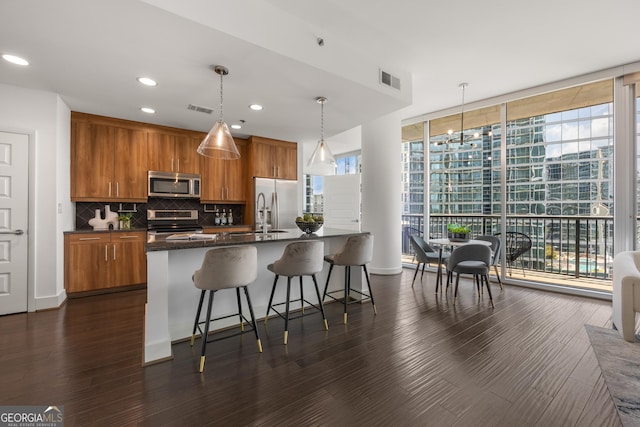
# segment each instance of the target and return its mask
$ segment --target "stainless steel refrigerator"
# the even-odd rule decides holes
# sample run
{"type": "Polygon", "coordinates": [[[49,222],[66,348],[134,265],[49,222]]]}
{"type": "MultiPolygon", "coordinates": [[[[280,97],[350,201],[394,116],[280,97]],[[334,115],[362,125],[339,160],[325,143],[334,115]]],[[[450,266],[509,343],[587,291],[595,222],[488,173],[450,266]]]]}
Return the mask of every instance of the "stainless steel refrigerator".
{"type": "Polygon", "coordinates": [[[261,225],[260,221],[263,202],[261,199],[258,206],[258,198],[261,193],[264,197],[264,203],[267,213],[267,222],[269,230],[296,228],[295,219],[299,214],[299,196],[298,181],[261,178],[254,177],[253,193],[254,209],[254,225],[256,229],[260,229],[261,225]]]}

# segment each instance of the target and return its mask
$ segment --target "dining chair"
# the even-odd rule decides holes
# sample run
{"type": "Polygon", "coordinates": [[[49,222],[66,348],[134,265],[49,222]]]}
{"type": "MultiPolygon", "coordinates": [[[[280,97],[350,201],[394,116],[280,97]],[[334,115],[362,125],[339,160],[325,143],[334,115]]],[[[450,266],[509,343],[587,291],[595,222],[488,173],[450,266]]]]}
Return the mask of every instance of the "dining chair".
{"type": "Polygon", "coordinates": [[[524,278],[525,275],[524,263],[521,258],[522,255],[531,249],[532,245],[531,237],[521,232],[508,231],[504,233],[504,240],[501,233],[496,233],[495,236],[503,240],[505,247],[505,257],[507,264],[509,267],[509,273],[511,276],[511,268],[519,258],[524,278]]]}
{"type": "Polygon", "coordinates": [[[499,284],[502,291],[503,288],[501,278],[497,266],[500,261],[500,254],[501,242],[499,238],[495,236],[491,235],[482,235],[475,238],[477,240],[487,241],[491,243],[491,249],[492,255],[491,264],[494,268],[495,273],[499,284]]]}
{"type": "Polygon", "coordinates": [[[482,285],[486,286],[492,308],[494,306],[491,291],[489,285],[488,273],[491,262],[491,250],[490,246],[479,244],[468,244],[460,247],[453,251],[449,259],[447,267],[452,274],[456,274],[456,278],[453,305],[455,305],[457,297],[459,284],[460,274],[472,274],[478,290],[478,298],[480,298],[480,289],[482,285]]]}
{"type": "MultiPolygon", "coordinates": [[[[435,264],[440,267],[445,266],[450,256],[450,253],[437,251],[430,247],[422,237],[415,235],[411,235],[411,243],[418,262],[416,268],[412,282],[412,288],[421,266],[422,264],[421,280],[422,280],[426,264],[435,264]]],[[[442,282],[441,269],[436,279],[436,293],[438,290],[439,286],[442,286],[442,282]]]]}

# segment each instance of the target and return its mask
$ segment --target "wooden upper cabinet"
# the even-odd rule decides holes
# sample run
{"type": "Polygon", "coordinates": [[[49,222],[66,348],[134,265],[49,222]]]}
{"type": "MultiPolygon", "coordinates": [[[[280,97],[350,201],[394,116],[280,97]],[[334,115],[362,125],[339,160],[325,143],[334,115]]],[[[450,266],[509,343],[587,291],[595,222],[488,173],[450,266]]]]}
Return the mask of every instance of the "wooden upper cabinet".
{"type": "Polygon", "coordinates": [[[71,136],[71,201],[117,201],[144,202],[147,198],[147,150],[146,133],[142,130],[126,128],[99,121],[95,122],[78,113],[72,113],[71,136]]]}
{"type": "Polygon", "coordinates": [[[251,177],[258,177],[297,180],[297,143],[288,142],[253,136],[250,139],[248,153],[249,164],[248,165],[251,177]]]}
{"type": "Polygon", "coordinates": [[[199,155],[196,151],[201,141],[200,137],[189,134],[182,135],[176,134],[164,133],[160,131],[151,131],[148,135],[148,151],[149,157],[148,168],[153,171],[174,172],[199,174],[200,170],[199,155]]]}
{"type": "Polygon", "coordinates": [[[175,147],[174,137],[171,135],[158,132],[149,132],[147,136],[148,158],[148,170],[169,172],[173,171],[174,155],[174,145],[175,147]]]}
{"type": "Polygon", "coordinates": [[[244,202],[247,200],[246,191],[246,183],[247,141],[239,138],[234,138],[240,154],[240,159],[234,160],[223,160],[204,156],[200,156],[201,170],[202,174],[201,179],[201,202],[206,203],[235,202],[244,202]]]}
{"type": "Polygon", "coordinates": [[[146,201],[148,190],[147,183],[147,154],[146,133],[142,131],[120,128],[116,128],[114,156],[114,179],[116,183],[116,198],[119,200],[127,200],[134,201],[139,200],[146,201]]]}

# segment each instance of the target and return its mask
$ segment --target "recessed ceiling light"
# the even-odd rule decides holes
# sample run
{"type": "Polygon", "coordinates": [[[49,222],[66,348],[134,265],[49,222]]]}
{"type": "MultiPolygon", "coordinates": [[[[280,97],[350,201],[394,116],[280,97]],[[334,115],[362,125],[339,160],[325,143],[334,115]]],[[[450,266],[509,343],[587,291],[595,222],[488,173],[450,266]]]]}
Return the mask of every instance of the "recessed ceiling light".
{"type": "Polygon", "coordinates": [[[154,80],[148,77],[138,77],[137,80],[140,83],[146,86],[149,86],[154,87],[158,85],[158,83],[154,80]]]}
{"type": "Polygon", "coordinates": [[[2,57],[5,60],[11,63],[18,65],[25,66],[29,65],[28,61],[20,57],[8,54],[3,54],[2,57]]]}
{"type": "Polygon", "coordinates": [[[140,110],[145,113],[150,114],[154,114],[155,112],[156,111],[152,108],[148,107],[141,107],[140,110]]]}
{"type": "Polygon", "coordinates": [[[240,129],[243,127],[239,124],[232,124],[231,127],[233,129],[240,129]]]}
{"type": "Polygon", "coordinates": [[[257,104],[252,104],[248,107],[253,110],[258,111],[262,110],[264,108],[261,105],[257,104]]]}

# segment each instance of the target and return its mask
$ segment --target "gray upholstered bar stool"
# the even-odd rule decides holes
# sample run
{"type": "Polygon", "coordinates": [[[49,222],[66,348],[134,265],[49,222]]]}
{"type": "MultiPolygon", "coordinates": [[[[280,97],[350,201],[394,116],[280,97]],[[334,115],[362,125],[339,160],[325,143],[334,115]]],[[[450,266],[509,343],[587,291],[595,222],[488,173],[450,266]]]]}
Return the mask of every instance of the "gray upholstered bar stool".
{"type": "Polygon", "coordinates": [[[295,318],[304,316],[304,304],[305,302],[320,311],[322,315],[325,329],[328,330],[328,326],[317,282],[316,273],[322,272],[323,266],[324,243],[319,240],[310,240],[312,241],[295,242],[287,245],[281,258],[266,267],[275,274],[275,277],[271,293],[265,318],[266,324],[271,309],[279,316],[285,320],[284,333],[284,344],[286,345],[288,341],[288,330],[290,306],[290,302],[300,301],[301,307],[301,315],[295,318]],[[318,306],[304,299],[303,286],[303,276],[312,276],[318,301],[318,306]],[[277,283],[280,276],[287,276],[287,281],[286,302],[273,304],[273,300],[277,283]],[[291,278],[299,275],[300,291],[300,298],[291,301],[291,278]],[[285,304],[285,315],[282,314],[274,307],[285,304]]]}
{"type": "Polygon", "coordinates": [[[343,324],[347,324],[347,307],[351,292],[355,292],[361,295],[366,299],[371,298],[374,314],[377,314],[368,272],[366,266],[372,260],[374,236],[370,234],[365,234],[348,237],[342,249],[336,254],[324,256],[324,260],[331,264],[324,290],[323,299],[327,296],[337,301],[341,300],[330,294],[337,292],[344,292],[344,298],[342,298],[344,306],[343,324]],[[350,280],[351,266],[358,266],[363,268],[368,286],[369,294],[360,291],[352,289],[350,280]],[[327,291],[331,275],[334,265],[345,266],[345,275],[344,290],[327,291]]]}
{"type": "MultiPolygon", "coordinates": [[[[238,316],[240,323],[240,332],[223,337],[226,338],[244,333],[244,322],[248,322],[254,331],[258,347],[258,351],[262,353],[262,347],[247,286],[256,280],[257,274],[257,250],[253,245],[214,248],[206,252],[201,268],[194,273],[193,278],[194,284],[201,292],[193,329],[191,341],[191,345],[193,346],[197,330],[201,333],[202,343],[199,371],[203,372],[205,361],[205,354],[209,331],[209,326],[212,321],[238,316]],[[212,318],[212,306],[214,295],[219,290],[235,288],[238,308],[238,313],[236,314],[212,318]],[[250,314],[250,319],[246,318],[242,312],[240,288],[243,288],[250,314]],[[206,319],[200,322],[200,316],[205,294],[209,290],[209,298],[206,319]],[[203,332],[201,328],[203,323],[205,327],[203,332]]],[[[210,340],[215,341],[223,338],[210,340]]]]}

